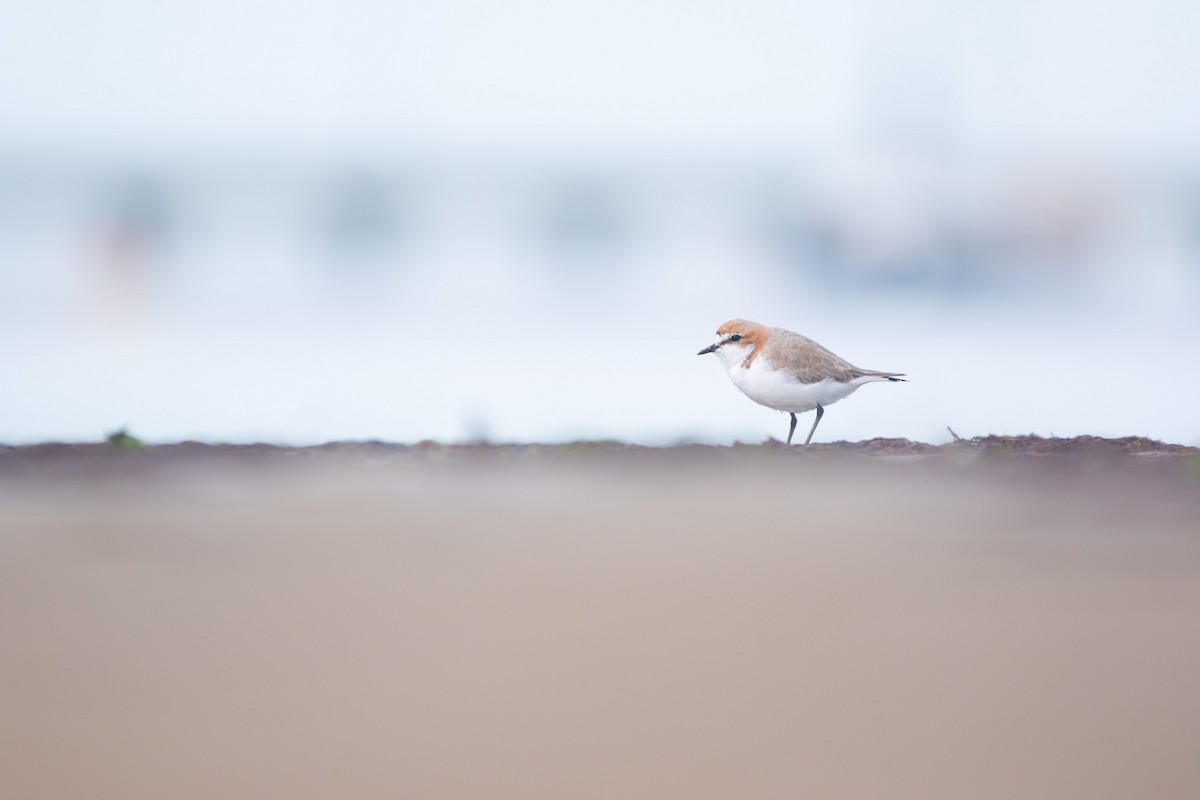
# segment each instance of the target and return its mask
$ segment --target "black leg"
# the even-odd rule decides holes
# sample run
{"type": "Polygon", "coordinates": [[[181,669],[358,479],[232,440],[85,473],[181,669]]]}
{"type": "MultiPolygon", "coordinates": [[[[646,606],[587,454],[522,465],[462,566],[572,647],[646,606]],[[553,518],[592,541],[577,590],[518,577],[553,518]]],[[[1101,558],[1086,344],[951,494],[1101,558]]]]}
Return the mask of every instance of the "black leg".
{"type": "Polygon", "coordinates": [[[791,420],[790,425],[789,433],[787,439],[787,444],[790,446],[794,432],[797,425],[797,418],[795,413],[790,413],[791,420]]]}
{"type": "Polygon", "coordinates": [[[824,410],[822,406],[818,404],[816,407],[816,415],[811,429],[805,442],[805,446],[809,444],[816,429],[818,424],[823,416],[824,410]]]}

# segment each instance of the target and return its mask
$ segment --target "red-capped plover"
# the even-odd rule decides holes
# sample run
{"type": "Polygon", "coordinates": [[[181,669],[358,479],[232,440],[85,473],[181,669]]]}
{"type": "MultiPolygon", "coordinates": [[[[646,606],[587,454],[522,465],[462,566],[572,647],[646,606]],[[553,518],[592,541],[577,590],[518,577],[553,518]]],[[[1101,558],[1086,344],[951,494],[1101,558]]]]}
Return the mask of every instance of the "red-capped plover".
{"type": "Polygon", "coordinates": [[[790,446],[797,423],[796,414],[816,409],[816,416],[805,443],[809,443],[824,412],[824,407],[848,396],[865,383],[879,381],[904,381],[904,374],[863,369],[856,367],[805,336],[780,328],[736,318],[719,326],[714,344],[699,351],[698,355],[716,353],[736,387],[756,403],[791,414],[787,442],[790,446]]]}

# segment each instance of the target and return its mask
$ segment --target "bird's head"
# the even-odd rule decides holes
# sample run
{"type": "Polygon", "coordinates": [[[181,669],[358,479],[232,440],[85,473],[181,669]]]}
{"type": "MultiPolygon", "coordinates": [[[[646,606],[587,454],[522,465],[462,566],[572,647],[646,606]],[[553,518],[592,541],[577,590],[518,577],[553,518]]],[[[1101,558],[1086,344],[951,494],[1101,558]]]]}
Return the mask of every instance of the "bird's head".
{"type": "Polygon", "coordinates": [[[756,348],[766,341],[767,329],[762,324],[740,319],[735,319],[724,323],[717,330],[713,344],[699,351],[698,356],[714,352],[726,367],[743,362],[756,348]]]}

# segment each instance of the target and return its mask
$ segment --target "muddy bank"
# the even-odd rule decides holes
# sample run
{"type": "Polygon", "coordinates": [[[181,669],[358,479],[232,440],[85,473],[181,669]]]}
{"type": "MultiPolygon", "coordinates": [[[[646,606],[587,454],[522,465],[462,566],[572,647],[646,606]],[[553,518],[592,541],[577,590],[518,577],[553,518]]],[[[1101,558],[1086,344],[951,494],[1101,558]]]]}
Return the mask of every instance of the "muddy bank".
{"type": "Polygon", "coordinates": [[[25,466],[78,464],[84,467],[152,465],[190,461],[198,463],[328,460],[368,464],[461,461],[529,462],[591,458],[602,460],[627,459],[631,461],[731,459],[817,459],[844,456],[884,457],[895,456],[970,458],[1037,456],[1111,457],[1126,456],[1200,456],[1200,448],[1137,437],[1109,439],[1099,437],[1047,438],[1035,436],[991,436],[956,439],[948,444],[936,445],[904,439],[879,438],[855,442],[814,443],[808,446],[786,446],[775,439],[762,444],[737,444],[726,446],[687,444],[665,447],[650,447],[603,441],[556,444],[521,444],[501,443],[445,444],[429,441],[407,444],[378,442],[333,442],[320,445],[294,447],[269,444],[218,444],[186,442],[148,446],[134,438],[114,436],[115,443],[51,443],[22,446],[0,446],[0,472],[21,470],[25,466]]]}
{"type": "Polygon", "coordinates": [[[1200,691],[1200,472],[1195,451],[1141,440],[988,439],[936,446],[891,441],[785,446],[636,448],[607,443],[546,446],[331,444],[319,447],[47,445],[0,450],[0,797],[230,798],[372,796],[439,798],[979,798],[1193,798],[1200,795],[1200,691]]]}

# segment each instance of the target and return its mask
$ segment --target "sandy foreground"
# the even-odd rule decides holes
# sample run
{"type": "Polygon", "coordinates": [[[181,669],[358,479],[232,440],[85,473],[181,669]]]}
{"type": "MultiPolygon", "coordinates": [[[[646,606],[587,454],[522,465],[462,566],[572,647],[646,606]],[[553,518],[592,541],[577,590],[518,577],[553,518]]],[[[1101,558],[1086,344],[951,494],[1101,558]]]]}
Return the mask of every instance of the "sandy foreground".
{"type": "Polygon", "coordinates": [[[1140,444],[974,444],[926,449],[887,445],[641,449],[605,445],[532,448],[342,445],[303,450],[178,446],[141,453],[91,446],[0,449],[0,798],[93,798],[1194,798],[1200,796],[1200,453],[1140,444]]]}

